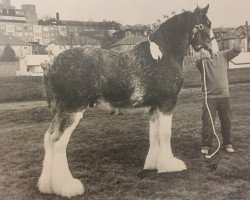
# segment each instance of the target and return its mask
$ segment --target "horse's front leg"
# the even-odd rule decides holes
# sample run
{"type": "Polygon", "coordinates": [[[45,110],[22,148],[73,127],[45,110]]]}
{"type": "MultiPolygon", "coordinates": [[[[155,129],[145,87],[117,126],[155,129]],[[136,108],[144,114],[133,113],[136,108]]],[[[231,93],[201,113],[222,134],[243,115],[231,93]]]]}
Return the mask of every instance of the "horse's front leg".
{"type": "Polygon", "coordinates": [[[157,167],[158,173],[165,172],[170,172],[186,170],[186,166],[184,162],[177,158],[173,156],[172,150],[171,147],[171,139],[172,131],[171,133],[172,119],[172,113],[169,113],[165,114],[161,112],[159,112],[159,139],[160,143],[158,159],[157,163],[157,167]]]}
{"type": "Polygon", "coordinates": [[[150,127],[149,130],[149,141],[150,145],[149,149],[144,166],[144,169],[153,170],[153,169],[157,169],[157,163],[159,151],[159,144],[160,146],[159,139],[159,113],[158,109],[150,113],[150,117],[149,122],[150,127]]]}

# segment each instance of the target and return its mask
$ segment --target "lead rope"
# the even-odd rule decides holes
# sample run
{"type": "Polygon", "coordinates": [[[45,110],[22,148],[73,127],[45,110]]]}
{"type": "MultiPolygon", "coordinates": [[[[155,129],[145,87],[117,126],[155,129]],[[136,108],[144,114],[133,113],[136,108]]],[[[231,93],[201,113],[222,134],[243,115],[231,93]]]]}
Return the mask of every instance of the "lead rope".
{"type": "Polygon", "coordinates": [[[215,128],[213,120],[208,104],[207,99],[208,97],[207,92],[206,77],[205,68],[204,66],[203,55],[201,59],[202,59],[203,75],[204,88],[205,94],[205,102],[210,118],[212,126],[213,132],[216,137],[218,142],[218,146],[216,150],[210,155],[205,155],[206,158],[211,158],[219,151],[221,144],[220,145],[220,140],[215,130],[215,128]]]}

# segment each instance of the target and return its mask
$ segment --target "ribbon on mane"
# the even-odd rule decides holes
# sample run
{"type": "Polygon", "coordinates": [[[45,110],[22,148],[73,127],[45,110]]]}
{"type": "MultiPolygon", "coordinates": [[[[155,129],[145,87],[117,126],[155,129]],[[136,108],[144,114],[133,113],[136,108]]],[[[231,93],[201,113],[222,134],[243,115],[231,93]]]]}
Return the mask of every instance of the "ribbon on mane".
{"type": "Polygon", "coordinates": [[[150,41],[150,36],[148,36],[148,40],[150,43],[150,51],[153,58],[153,59],[158,60],[160,60],[161,59],[163,55],[161,51],[159,46],[154,42],[150,41]]]}

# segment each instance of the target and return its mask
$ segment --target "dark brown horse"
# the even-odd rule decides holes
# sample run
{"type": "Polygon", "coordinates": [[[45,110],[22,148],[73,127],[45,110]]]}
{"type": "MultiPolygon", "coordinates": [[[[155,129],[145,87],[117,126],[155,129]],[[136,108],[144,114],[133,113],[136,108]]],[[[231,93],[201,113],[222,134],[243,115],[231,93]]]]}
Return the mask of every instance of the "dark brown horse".
{"type": "Polygon", "coordinates": [[[202,9],[198,8],[193,12],[186,11],[169,19],[160,25],[149,37],[149,41],[143,42],[139,44],[132,50],[124,52],[117,52],[99,49],[88,46],[68,50],[58,55],[49,67],[44,67],[44,73],[45,83],[49,105],[54,113],[54,116],[44,138],[45,154],[42,173],[38,183],[40,191],[46,193],[54,193],[68,197],[84,193],[84,188],[80,181],[73,178],[68,167],[66,152],[66,148],[72,133],[82,117],[85,110],[101,99],[115,106],[137,107],[146,106],[150,107],[150,128],[149,132],[150,136],[150,145],[148,154],[145,162],[144,169],[156,169],[160,172],[169,172],[185,170],[186,166],[182,161],[173,156],[170,143],[171,135],[172,112],[176,104],[178,94],[182,86],[183,81],[182,68],[183,57],[190,43],[196,51],[200,50],[208,39],[211,26],[210,22],[206,15],[209,6],[202,9]]]}

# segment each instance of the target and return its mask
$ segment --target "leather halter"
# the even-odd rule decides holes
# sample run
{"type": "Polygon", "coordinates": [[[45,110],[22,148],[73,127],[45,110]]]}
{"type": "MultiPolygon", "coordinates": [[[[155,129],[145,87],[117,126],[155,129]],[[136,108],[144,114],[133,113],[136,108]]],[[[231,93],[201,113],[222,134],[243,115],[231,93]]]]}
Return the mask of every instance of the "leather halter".
{"type": "MultiPolygon", "coordinates": [[[[204,25],[202,24],[197,24],[197,26],[196,24],[192,30],[193,33],[192,38],[193,39],[197,33],[202,31],[203,29],[204,31],[204,25]]],[[[210,38],[209,39],[204,41],[203,44],[204,45],[201,45],[200,49],[204,48],[208,48],[209,47],[209,43],[214,39],[216,38],[214,37],[210,38]]]]}

